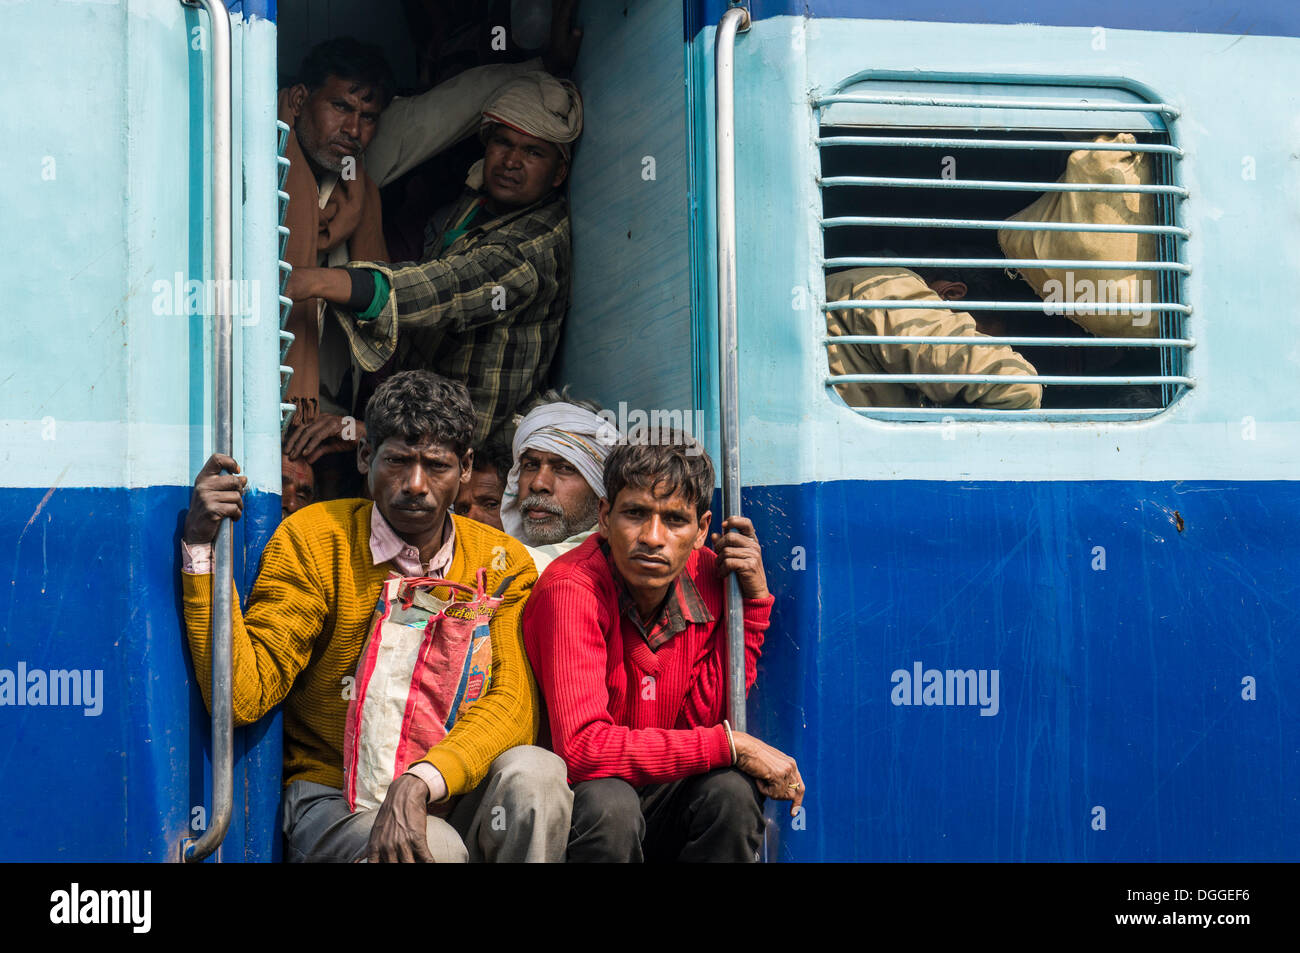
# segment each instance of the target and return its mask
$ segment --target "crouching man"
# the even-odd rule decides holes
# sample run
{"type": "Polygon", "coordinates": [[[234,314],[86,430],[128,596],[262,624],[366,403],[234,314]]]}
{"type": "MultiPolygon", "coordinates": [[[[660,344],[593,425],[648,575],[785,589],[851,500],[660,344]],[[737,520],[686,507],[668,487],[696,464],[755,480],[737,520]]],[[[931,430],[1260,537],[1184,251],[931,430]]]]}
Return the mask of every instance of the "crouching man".
{"type": "MultiPolygon", "coordinates": [[[[423,370],[398,373],[379,387],[367,406],[365,442],[358,447],[358,464],[374,500],[347,499],[306,506],[283,521],[267,545],[245,612],[234,601],[234,720],[249,725],[284,701],[284,829],[289,861],[563,861],[572,799],[560,758],[533,745],[540,718],[536,684],[525,660],[520,615],[537,575],[523,546],[498,531],[447,512],[471,472],[474,413],[465,387],[423,370]],[[358,663],[384,579],[394,570],[406,577],[438,577],[473,587],[478,569],[487,569],[486,590],[503,598],[490,623],[491,661],[485,690],[431,749],[391,782],[378,810],[350,810],[344,787],[345,722],[358,663]]],[[[211,544],[222,517],[239,518],[246,481],[231,458],[214,454],[197,477],[183,533],[184,608],[189,644],[206,704],[210,701],[211,544]]]]}
{"type": "Polygon", "coordinates": [[[792,812],[801,804],[805,791],[795,760],[723,721],[726,693],[725,575],[736,572],[743,599],[746,689],[752,686],[773,600],[767,589],[760,548],[750,521],[740,517],[723,521],[724,534],[712,536],[717,553],[707,549],[715,471],[703,447],[676,433],[667,446],[622,445],[611,451],[603,470],[605,494],[599,509],[599,534],[552,562],[525,609],[523,637],[546,701],[554,751],[564,759],[575,791],[569,861],[754,861],[761,841],[763,796],[793,801],[792,812]]]}

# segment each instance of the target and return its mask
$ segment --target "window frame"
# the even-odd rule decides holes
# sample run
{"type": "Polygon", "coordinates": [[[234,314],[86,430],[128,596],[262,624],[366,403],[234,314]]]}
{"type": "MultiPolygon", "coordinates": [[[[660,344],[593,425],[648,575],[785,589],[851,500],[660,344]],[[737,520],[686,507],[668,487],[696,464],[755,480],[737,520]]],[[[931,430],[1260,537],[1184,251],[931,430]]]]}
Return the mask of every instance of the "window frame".
{"type": "MultiPolygon", "coordinates": [[[[815,134],[817,187],[822,198],[817,217],[822,236],[818,318],[822,345],[818,355],[829,400],[861,417],[891,422],[986,420],[1079,423],[1144,420],[1162,416],[1197,385],[1190,373],[1190,353],[1196,344],[1187,327],[1193,311],[1187,301],[1188,254],[1184,207],[1188,194],[1180,176],[1179,110],[1138,83],[1115,77],[1077,77],[908,74],[869,70],[853,75],[833,88],[811,95],[815,134]],[[827,228],[847,223],[826,214],[826,189],[835,187],[979,189],[979,185],[938,185],[944,179],[925,180],[893,176],[823,176],[823,150],[845,144],[842,136],[826,129],[861,129],[863,139],[905,140],[913,147],[926,147],[922,141],[997,139],[987,133],[1066,133],[1081,140],[1102,132],[1147,132],[1160,140],[1135,150],[1154,154],[1152,185],[1132,190],[1155,192],[1154,229],[1157,249],[1150,262],[1171,267],[1155,269],[1158,307],[1149,309],[1161,324],[1155,338],[1067,338],[1012,335],[985,338],[983,345],[1004,344],[1009,347],[1082,347],[1157,348],[1160,356],[1160,375],[1118,376],[1102,384],[1107,374],[1007,376],[1009,380],[1039,381],[1046,388],[1069,384],[1098,388],[1099,396],[1111,387],[1160,385],[1160,407],[1064,407],[1015,410],[950,405],[901,408],[848,405],[835,386],[855,382],[905,383],[925,375],[832,375],[829,366],[829,347],[888,343],[888,337],[831,335],[825,321],[830,305],[825,294],[827,270],[873,264],[906,267],[923,259],[900,255],[889,257],[827,257],[827,228]],[[868,112],[911,111],[910,124],[844,117],[845,105],[868,112]],[[1067,121],[1079,117],[1150,116],[1146,129],[1134,118],[1081,130],[1067,121]],[[1033,121],[1014,124],[1007,122],[1007,115],[1029,115],[1033,121]],[[1070,100],[1070,96],[1095,92],[1101,100],[1070,100]],[[933,121],[936,110],[947,115],[944,124],[933,121]],[[928,135],[908,136],[908,130],[924,130],[928,135]]],[[[1047,311],[1048,305],[976,300],[953,302],[948,310],[1047,311]]],[[[1012,191],[1024,191],[1027,205],[1050,190],[1024,187],[1049,184],[1020,180],[1012,191]]],[[[894,342],[960,344],[956,339],[903,336],[894,342]]],[[[913,228],[927,227],[886,215],[875,222],[913,228]]],[[[944,265],[958,259],[934,258],[944,265]]],[[[992,228],[992,219],[978,227],[992,228]]],[[[954,381],[969,375],[950,375],[954,381]]]]}

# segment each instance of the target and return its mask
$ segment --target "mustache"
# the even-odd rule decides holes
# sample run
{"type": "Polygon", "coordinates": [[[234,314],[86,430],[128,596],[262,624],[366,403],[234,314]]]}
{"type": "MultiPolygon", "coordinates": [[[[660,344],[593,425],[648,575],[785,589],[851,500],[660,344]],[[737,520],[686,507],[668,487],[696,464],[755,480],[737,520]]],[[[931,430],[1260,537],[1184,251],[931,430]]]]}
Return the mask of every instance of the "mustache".
{"type": "Polygon", "coordinates": [[[548,498],[534,495],[526,498],[521,502],[520,506],[521,512],[526,512],[529,510],[540,510],[558,516],[563,517],[564,513],[562,508],[558,504],[548,498]]]}
{"type": "Polygon", "coordinates": [[[430,504],[417,500],[397,500],[392,503],[394,508],[408,510],[416,510],[426,512],[434,512],[440,508],[435,505],[430,504]]]}

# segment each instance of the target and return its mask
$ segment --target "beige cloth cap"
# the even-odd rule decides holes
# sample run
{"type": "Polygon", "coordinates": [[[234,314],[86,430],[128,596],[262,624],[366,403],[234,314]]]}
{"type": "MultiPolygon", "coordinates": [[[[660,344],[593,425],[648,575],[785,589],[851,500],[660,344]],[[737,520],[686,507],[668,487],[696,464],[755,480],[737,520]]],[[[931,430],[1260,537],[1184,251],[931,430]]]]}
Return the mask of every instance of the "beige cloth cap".
{"type": "MultiPolygon", "coordinates": [[[[558,79],[543,71],[530,71],[502,86],[482,111],[480,137],[495,123],[501,123],[528,135],[552,142],[559,148],[566,162],[571,159],[571,145],[581,134],[583,126],[583,109],[581,96],[573,82],[558,79]]],[[[469,170],[466,183],[470,188],[481,189],[483,181],[482,171],[483,163],[480,159],[469,170]]]]}
{"type": "Polygon", "coordinates": [[[570,145],[582,134],[583,110],[581,97],[573,82],[558,79],[543,71],[534,71],[525,74],[504,85],[483,110],[481,128],[494,123],[502,123],[526,134],[555,143],[567,161],[570,156],[570,145]]]}

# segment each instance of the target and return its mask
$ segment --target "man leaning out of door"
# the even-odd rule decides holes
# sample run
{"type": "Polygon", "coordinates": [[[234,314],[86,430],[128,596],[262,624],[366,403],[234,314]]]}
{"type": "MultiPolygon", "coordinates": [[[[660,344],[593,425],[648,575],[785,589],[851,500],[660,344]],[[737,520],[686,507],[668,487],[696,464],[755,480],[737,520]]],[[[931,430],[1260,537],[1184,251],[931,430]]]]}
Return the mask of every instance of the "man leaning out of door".
{"type": "MultiPolygon", "coordinates": [[[[235,598],[233,628],[234,719],[237,725],[251,724],[284,703],[284,830],[290,861],[562,861],[572,805],[562,761],[534,744],[540,722],[537,689],[525,658],[519,619],[537,575],[523,545],[491,527],[448,513],[450,505],[471,474],[474,415],[465,387],[423,370],[396,374],[381,385],[368,404],[366,439],[358,449],[358,465],[374,500],[340,499],[301,508],[282,522],[267,545],[244,612],[235,598]],[[502,595],[490,624],[490,678],[478,680],[483,692],[442,738],[390,783],[377,810],[351,809],[344,791],[345,725],[349,710],[349,685],[373,627],[372,612],[388,575],[440,578],[474,588],[480,568],[486,572],[486,591],[502,595]]],[[[185,623],[198,682],[210,707],[212,544],[222,518],[239,519],[246,482],[233,458],[214,454],[196,478],[183,533],[183,587],[185,623]]]]}

